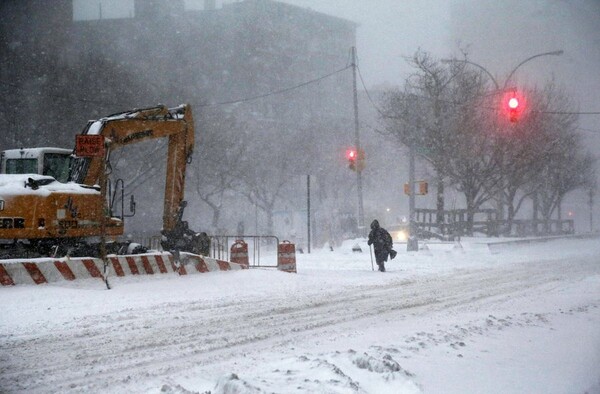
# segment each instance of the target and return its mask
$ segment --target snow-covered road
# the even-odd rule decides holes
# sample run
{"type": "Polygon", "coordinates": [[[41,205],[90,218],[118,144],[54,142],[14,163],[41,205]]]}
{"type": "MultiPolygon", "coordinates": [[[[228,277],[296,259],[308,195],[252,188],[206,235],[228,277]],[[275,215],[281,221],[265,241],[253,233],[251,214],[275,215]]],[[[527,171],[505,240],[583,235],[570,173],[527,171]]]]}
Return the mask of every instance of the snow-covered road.
{"type": "Polygon", "coordinates": [[[496,255],[475,246],[458,252],[431,245],[431,255],[401,252],[384,273],[372,272],[368,255],[351,253],[348,244],[336,252],[318,251],[310,255],[298,255],[298,275],[262,269],[181,277],[174,276],[113,278],[110,292],[98,281],[1,288],[2,314],[0,320],[0,392],[134,392],[211,393],[298,392],[306,393],[501,392],[579,393],[600,391],[600,250],[598,239],[565,241],[508,248],[496,255]]]}

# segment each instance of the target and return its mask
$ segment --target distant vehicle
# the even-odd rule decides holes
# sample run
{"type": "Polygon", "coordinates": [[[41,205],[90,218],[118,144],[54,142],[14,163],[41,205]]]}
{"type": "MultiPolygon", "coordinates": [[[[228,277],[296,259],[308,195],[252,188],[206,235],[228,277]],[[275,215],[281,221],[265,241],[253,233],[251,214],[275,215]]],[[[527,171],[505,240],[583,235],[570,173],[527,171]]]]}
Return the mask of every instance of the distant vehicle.
{"type": "MultiPolygon", "coordinates": [[[[392,225],[387,228],[394,241],[405,242],[408,240],[411,234],[410,231],[410,226],[408,220],[399,224],[392,225]]],[[[418,239],[438,239],[444,241],[448,240],[451,238],[416,226],[415,235],[418,239]]]]}
{"type": "Polygon", "coordinates": [[[405,242],[408,240],[410,234],[410,230],[408,221],[402,223],[390,226],[387,229],[391,236],[394,241],[405,242]]]}

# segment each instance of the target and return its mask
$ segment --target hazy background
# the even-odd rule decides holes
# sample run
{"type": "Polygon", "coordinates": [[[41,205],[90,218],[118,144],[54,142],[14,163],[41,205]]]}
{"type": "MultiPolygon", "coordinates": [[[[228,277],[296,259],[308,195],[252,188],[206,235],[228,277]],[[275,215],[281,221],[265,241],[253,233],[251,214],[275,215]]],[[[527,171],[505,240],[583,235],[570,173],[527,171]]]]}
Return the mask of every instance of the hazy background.
{"type": "MultiPolygon", "coordinates": [[[[410,0],[406,1],[386,0],[355,1],[351,0],[283,0],[289,3],[359,22],[357,37],[359,64],[368,89],[380,85],[401,85],[410,72],[405,59],[421,49],[441,58],[460,54],[461,49],[468,51],[470,60],[486,68],[501,85],[512,70],[520,63],[532,55],[562,49],[565,54],[557,57],[541,57],[525,64],[517,70],[512,79],[516,83],[531,85],[553,79],[571,95],[582,112],[600,112],[600,0],[566,0],[410,0]]],[[[600,149],[600,115],[580,115],[580,127],[588,148],[598,158],[600,149]]],[[[588,230],[588,196],[578,191],[570,194],[564,205],[564,212],[573,212],[579,230],[588,230]]],[[[596,223],[600,211],[596,200],[594,213],[596,223]]]]}
{"type": "MultiPolygon", "coordinates": [[[[360,69],[368,89],[393,86],[401,86],[411,71],[405,59],[419,49],[429,52],[435,57],[444,58],[467,50],[470,60],[483,66],[502,84],[508,75],[518,64],[532,55],[555,50],[564,50],[563,56],[537,58],[520,67],[513,77],[513,84],[533,85],[553,79],[569,93],[582,112],[600,112],[600,0],[565,1],[561,0],[383,0],[358,1],[354,0],[280,0],[283,2],[357,22],[357,47],[360,69]]],[[[133,16],[133,0],[74,0],[74,19],[96,19],[101,8],[103,19],[133,16]]],[[[581,114],[580,127],[588,149],[597,156],[600,145],[600,115],[581,114]]],[[[576,221],[582,220],[578,230],[588,230],[588,197],[582,192],[576,192],[569,195],[563,206],[563,212],[574,212],[576,221]]],[[[187,9],[203,8],[204,0],[182,0],[187,9]]],[[[364,101],[359,113],[374,112],[369,103],[364,101]]],[[[234,0],[216,0],[217,8],[234,0]]],[[[595,203],[595,218],[600,217],[600,207],[595,203]]]]}
{"type": "MultiPolygon", "coordinates": [[[[521,61],[535,54],[561,49],[566,52],[560,57],[547,57],[534,60],[520,68],[515,75],[514,81],[526,83],[540,82],[553,78],[568,90],[579,103],[581,111],[600,111],[600,0],[566,0],[504,0],[499,2],[492,0],[374,0],[365,1],[345,0],[281,0],[284,2],[358,22],[357,47],[360,67],[368,88],[383,84],[400,85],[410,72],[405,59],[421,49],[443,58],[458,53],[460,49],[468,50],[471,60],[485,67],[501,82],[521,61]]],[[[104,18],[127,16],[133,14],[133,0],[74,0],[74,19],[96,18],[101,3],[104,18]]],[[[581,117],[581,126],[600,135],[600,115],[586,115],[581,117]]],[[[205,0],[184,0],[186,8],[202,8],[205,0]]],[[[217,0],[218,7],[235,0],[217,0]]]]}

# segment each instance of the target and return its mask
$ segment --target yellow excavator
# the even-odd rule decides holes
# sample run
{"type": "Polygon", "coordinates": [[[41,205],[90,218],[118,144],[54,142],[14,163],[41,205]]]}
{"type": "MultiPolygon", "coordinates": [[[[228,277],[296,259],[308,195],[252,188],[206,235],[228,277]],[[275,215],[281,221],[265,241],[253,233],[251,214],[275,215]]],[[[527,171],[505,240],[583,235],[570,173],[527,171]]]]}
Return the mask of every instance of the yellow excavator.
{"type": "MultiPolygon", "coordinates": [[[[55,148],[36,148],[7,150],[2,153],[0,171],[0,258],[61,254],[66,253],[75,256],[96,256],[99,252],[99,239],[107,238],[108,253],[117,253],[127,243],[118,241],[124,230],[123,217],[112,217],[106,203],[106,191],[101,190],[103,175],[112,151],[122,147],[153,139],[168,138],[162,236],[162,249],[195,252],[197,240],[182,218],[185,205],[184,192],[186,167],[191,159],[194,145],[194,128],[191,108],[187,105],[170,108],[161,105],[151,108],[131,110],[88,122],[81,135],[102,137],[104,147],[102,154],[89,157],[78,157],[75,150],[55,148]]],[[[132,198],[132,209],[136,205],[132,198]]]]}

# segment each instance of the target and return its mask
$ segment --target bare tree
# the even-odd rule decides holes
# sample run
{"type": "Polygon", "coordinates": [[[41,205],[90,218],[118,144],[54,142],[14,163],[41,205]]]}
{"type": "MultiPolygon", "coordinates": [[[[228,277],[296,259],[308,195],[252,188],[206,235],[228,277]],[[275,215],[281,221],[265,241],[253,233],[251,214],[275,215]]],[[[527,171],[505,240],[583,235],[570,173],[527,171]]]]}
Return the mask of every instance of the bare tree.
{"type": "MultiPolygon", "coordinates": [[[[384,99],[384,121],[387,133],[396,137],[399,142],[408,146],[416,146],[420,155],[431,164],[438,177],[438,193],[443,193],[443,179],[447,178],[464,194],[467,206],[469,226],[472,230],[472,225],[474,212],[492,197],[485,185],[497,176],[497,161],[494,156],[494,135],[489,129],[491,124],[484,109],[488,92],[485,78],[479,73],[469,70],[463,65],[451,62],[444,64],[421,52],[417,52],[411,61],[417,72],[407,79],[404,90],[388,92],[384,99]]],[[[438,212],[443,211],[443,195],[438,195],[438,212]]]]}
{"type": "MultiPolygon", "coordinates": [[[[390,91],[384,94],[383,101],[384,113],[383,120],[386,126],[386,133],[392,136],[400,143],[417,149],[420,156],[431,164],[437,176],[437,208],[440,213],[444,208],[444,180],[447,176],[446,171],[446,157],[454,145],[452,136],[448,132],[448,125],[453,119],[453,104],[448,100],[450,87],[456,77],[455,70],[445,66],[425,52],[419,51],[408,61],[416,71],[406,80],[404,90],[390,91]]],[[[438,223],[442,221],[442,216],[438,215],[437,219],[438,223]]]]}
{"type": "Polygon", "coordinates": [[[211,228],[215,231],[220,228],[220,219],[226,194],[235,190],[241,184],[245,171],[244,166],[248,137],[245,130],[238,123],[233,115],[220,111],[205,110],[201,117],[196,115],[196,127],[201,137],[196,159],[191,167],[190,178],[194,194],[212,210],[211,228]]]}
{"type": "Polygon", "coordinates": [[[535,133],[534,143],[531,147],[530,154],[535,160],[531,165],[532,173],[528,183],[522,186],[523,194],[530,195],[534,192],[535,213],[539,210],[545,223],[544,230],[549,231],[549,221],[554,213],[557,212],[557,219],[561,220],[561,203],[565,196],[570,192],[577,189],[588,187],[594,178],[594,157],[584,149],[577,131],[578,121],[572,101],[564,91],[553,83],[548,83],[541,89],[529,92],[531,112],[524,120],[535,133]]]}
{"type": "Polygon", "coordinates": [[[244,179],[245,185],[242,192],[249,202],[257,207],[264,212],[267,217],[267,226],[266,230],[267,234],[273,234],[274,230],[274,223],[273,218],[276,205],[280,200],[285,187],[289,182],[290,177],[288,172],[286,171],[289,167],[289,162],[279,156],[276,160],[270,161],[270,166],[260,167],[254,167],[251,171],[247,172],[244,179]]]}

